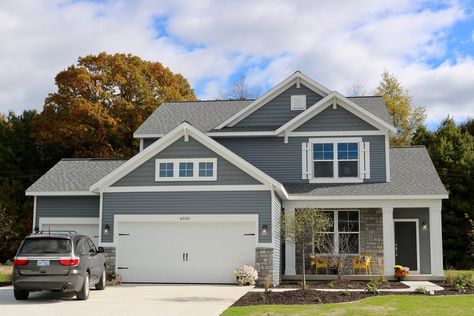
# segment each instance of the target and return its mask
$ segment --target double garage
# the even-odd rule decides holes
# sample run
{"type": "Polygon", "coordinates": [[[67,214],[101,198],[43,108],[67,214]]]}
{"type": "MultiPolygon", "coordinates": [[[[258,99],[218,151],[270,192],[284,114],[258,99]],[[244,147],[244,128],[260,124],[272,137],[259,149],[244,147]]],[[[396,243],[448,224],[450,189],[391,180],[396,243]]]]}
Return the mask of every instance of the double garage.
{"type": "MultiPolygon", "coordinates": [[[[116,271],[121,274],[123,282],[191,283],[235,283],[234,270],[241,264],[255,265],[255,252],[257,240],[257,231],[258,215],[115,215],[114,224],[113,238],[114,242],[111,246],[116,247],[116,271]]],[[[97,244],[98,238],[99,223],[93,223],[93,218],[74,223],[63,223],[53,218],[40,218],[41,230],[74,230],[79,233],[89,235],[97,244]]]]}

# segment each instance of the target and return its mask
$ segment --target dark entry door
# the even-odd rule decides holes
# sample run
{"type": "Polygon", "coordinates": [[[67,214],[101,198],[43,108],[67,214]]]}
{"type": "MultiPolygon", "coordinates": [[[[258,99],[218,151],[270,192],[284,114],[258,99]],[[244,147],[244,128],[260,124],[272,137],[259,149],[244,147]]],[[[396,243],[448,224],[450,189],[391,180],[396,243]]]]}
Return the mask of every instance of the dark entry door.
{"type": "Polygon", "coordinates": [[[417,254],[417,246],[416,221],[411,221],[409,222],[395,222],[395,264],[405,266],[410,268],[410,270],[414,270],[418,271],[417,254]]]}

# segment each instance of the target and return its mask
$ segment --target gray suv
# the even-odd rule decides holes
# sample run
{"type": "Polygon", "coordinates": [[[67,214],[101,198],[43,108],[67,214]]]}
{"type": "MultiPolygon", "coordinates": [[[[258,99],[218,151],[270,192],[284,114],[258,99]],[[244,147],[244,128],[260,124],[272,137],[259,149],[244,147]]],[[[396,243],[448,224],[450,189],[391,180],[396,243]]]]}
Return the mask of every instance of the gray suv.
{"type": "Polygon", "coordinates": [[[97,248],[88,236],[78,235],[74,232],[51,231],[32,234],[25,238],[20,246],[14,259],[14,266],[12,278],[14,289],[14,295],[17,300],[27,300],[29,292],[47,290],[69,292],[75,292],[77,300],[88,300],[91,285],[102,291],[106,285],[106,262],[102,247],[97,248]]]}

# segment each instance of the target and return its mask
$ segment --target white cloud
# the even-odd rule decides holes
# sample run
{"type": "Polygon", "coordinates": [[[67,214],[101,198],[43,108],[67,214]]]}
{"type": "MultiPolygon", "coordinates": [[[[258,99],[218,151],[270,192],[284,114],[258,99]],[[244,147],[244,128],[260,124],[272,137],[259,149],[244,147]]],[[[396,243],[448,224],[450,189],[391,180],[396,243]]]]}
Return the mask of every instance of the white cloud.
{"type": "Polygon", "coordinates": [[[345,92],[352,83],[364,83],[370,91],[376,85],[383,70],[388,69],[398,76],[414,96],[416,103],[427,107],[429,120],[436,121],[448,113],[459,119],[474,115],[474,62],[471,56],[457,56],[435,67],[428,66],[432,59],[448,59],[448,30],[467,17],[460,3],[455,2],[427,4],[422,1],[376,1],[284,1],[268,0],[220,1],[214,0],[192,1],[124,1],[84,2],[60,0],[52,1],[30,1],[0,2],[0,112],[34,107],[40,109],[47,94],[55,90],[54,75],[77,60],[78,56],[102,51],[133,53],[145,59],[160,61],[174,71],[182,73],[199,89],[201,98],[216,98],[225,89],[230,77],[237,72],[246,70],[249,83],[259,87],[269,87],[299,69],[330,88],[345,92]],[[165,36],[160,36],[153,23],[155,18],[162,18],[165,36]]]}

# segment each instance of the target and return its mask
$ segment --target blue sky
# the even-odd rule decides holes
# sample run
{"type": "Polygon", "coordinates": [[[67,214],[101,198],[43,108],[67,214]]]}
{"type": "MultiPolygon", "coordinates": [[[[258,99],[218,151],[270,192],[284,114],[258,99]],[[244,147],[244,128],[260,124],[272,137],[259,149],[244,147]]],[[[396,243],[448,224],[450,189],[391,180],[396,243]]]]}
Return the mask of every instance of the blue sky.
{"type": "Polygon", "coordinates": [[[132,53],[144,59],[161,62],[173,71],[181,73],[188,79],[201,99],[218,99],[238,77],[245,75],[250,86],[263,92],[295,71],[300,70],[329,88],[345,94],[355,83],[364,86],[368,95],[373,92],[383,70],[387,69],[396,75],[414,98],[414,103],[425,107],[428,115],[427,122],[432,127],[448,114],[459,121],[474,116],[474,6],[472,1],[424,1],[402,0],[317,1],[263,0],[222,1],[212,0],[192,1],[172,0],[114,1],[20,0],[0,2],[0,36],[2,43],[0,50],[0,112],[14,111],[19,112],[27,108],[40,109],[47,94],[56,90],[53,79],[57,72],[76,62],[77,57],[102,51],[132,53]]]}

